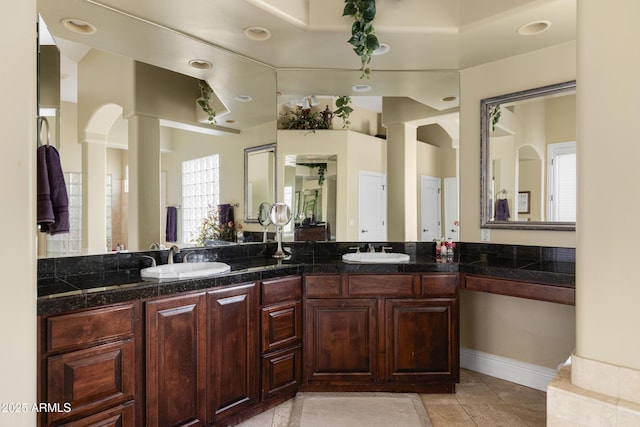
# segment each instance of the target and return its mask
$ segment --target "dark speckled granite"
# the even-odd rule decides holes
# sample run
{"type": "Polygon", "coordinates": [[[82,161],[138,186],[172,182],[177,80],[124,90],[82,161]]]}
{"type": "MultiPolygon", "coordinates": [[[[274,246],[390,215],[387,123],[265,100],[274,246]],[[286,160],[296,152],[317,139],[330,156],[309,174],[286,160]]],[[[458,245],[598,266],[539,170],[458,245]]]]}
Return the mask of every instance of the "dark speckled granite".
{"type": "Polygon", "coordinates": [[[383,246],[392,247],[390,251],[410,254],[410,262],[403,264],[348,264],[341,261],[342,254],[355,251],[351,247],[358,246],[364,251],[366,244],[354,242],[305,242],[283,243],[283,248],[291,255],[282,261],[271,258],[276,249],[276,244],[272,242],[202,248],[184,249],[176,255],[176,262],[182,262],[188,253],[190,262],[223,261],[232,266],[229,273],[211,278],[175,281],[141,281],[140,269],[150,266],[151,261],[142,255],[153,257],[159,264],[167,263],[167,250],[130,253],[126,252],[92,256],[42,259],[38,259],[38,315],[51,314],[121,302],[238,284],[294,274],[311,273],[380,273],[462,272],[568,287],[575,287],[575,250],[571,248],[554,248],[512,245],[458,243],[453,261],[443,262],[435,257],[435,244],[431,242],[372,242],[377,252],[383,246]]]}

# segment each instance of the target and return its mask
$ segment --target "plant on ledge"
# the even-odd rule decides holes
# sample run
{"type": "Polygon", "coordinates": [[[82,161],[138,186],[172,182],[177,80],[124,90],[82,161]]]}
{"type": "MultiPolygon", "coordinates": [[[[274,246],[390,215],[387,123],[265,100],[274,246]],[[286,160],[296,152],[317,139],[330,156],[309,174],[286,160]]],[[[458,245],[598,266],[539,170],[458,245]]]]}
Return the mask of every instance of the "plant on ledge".
{"type": "Polygon", "coordinates": [[[216,113],[214,109],[210,106],[211,95],[213,91],[209,84],[204,80],[199,80],[199,85],[201,97],[197,99],[197,103],[201,108],[207,115],[207,120],[210,124],[215,125],[216,123],[215,117],[216,113]]]}
{"type": "Polygon", "coordinates": [[[342,16],[351,16],[355,20],[352,26],[352,36],[348,41],[354,48],[354,52],[361,58],[361,69],[362,73],[361,78],[370,78],[371,69],[368,66],[374,51],[380,46],[372,23],[376,14],[376,9],[375,0],[345,0],[345,5],[342,16]]]}
{"type": "Polygon", "coordinates": [[[294,110],[290,110],[283,114],[284,118],[282,122],[283,129],[313,130],[320,129],[325,129],[327,128],[320,112],[318,111],[312,112],[311,109],[304,109],[298,105],[294,110]]]}
{"type": "MultiPolygon", "coordinates": [[[[328,111],[314,111],[310,108],[304,108],[298,105],[292,110],[287,111],[281,114],[283,117],[281,124],[281,129],[304,130],[329,129],[331,120],[325,119],[324,115],[328,111]]],[[[350,122],[348,119],[353,110],[350,106],[351,100],[350,96],[339,96],[336,101],[336,110],[330,113],[331,116],[335,115],[343,120],[343,128],[349,128],[350,122]]]]}

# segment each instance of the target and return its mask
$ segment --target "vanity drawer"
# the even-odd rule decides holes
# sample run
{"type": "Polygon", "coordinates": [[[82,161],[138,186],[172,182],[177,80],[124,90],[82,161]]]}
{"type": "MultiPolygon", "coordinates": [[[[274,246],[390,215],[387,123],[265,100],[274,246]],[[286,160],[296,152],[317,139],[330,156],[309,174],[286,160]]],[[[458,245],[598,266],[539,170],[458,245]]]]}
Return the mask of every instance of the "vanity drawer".
{"type": "Polygon", "coordinates": [[[419,296],[419,292],[418,287],[414,285],[413,275],[409,274],[400,275],[386,274],[381,275],[365,274],[359,274],[355,275],[349,275],[348,280],[348,296],[401,297],[419,296]]]}
{"type": "Polygon", "coordinates": [[[47,414],[47,421],[51,422],[78,414],[99,410],[134,399],[135,393],[135,356],[134,339],[108,344],[55,356],[47,358],[47,403],[70,404],[70,413],[54,412],[47,414]]]}
{"type": "Polygon", "coordinates": [[[423,295],[426,297],[456,297],[458,290],[458,274],[426,274],[421,276],[421,280],[423,289],[423,295]]]}
{"type": "Polygon", "coordinates": [[[278,279],[263,281],[261,288],[261,295],[262,305],[269,305],[285,301],[297,300],[301,299],[302,293],[302,281],[301,277],[298,276],[294,277],[287,277],[278,279]]]}
{"type": "Polygon", "coordinates": [[[47,335],[47,351],[51,352],[83,346],[101,341],[127,338],[134,335],[135,309],[133,304],[120,305],[88,310],[70,314],[50,317],[46,319],[47,335]]]}
{"type": "Polygon", "coordinates": [[[328,275],[311,275],[305,277],[305,296],[318,298],[325,297],[332,297],[341,296],[341,276],[337,274],[332,274],[328,275]]]}
{"type": "Polygon", "coordinates": [[[262,363],[262,396],[263,400],[273,397],[277,397],[286,394],[295,395],[297,389],[302,377],[302,354],[300,345],[295,347],[286,349],[263,356],[262,363]]]}
{"type": "Polygon", "coordinates": [[[262,309],[262,352],[266,352],[270,351],[300,342],[302,337],[302,323],[301,302],[297,302],[287,303],[275,306],[267,307],[262,309]]]}

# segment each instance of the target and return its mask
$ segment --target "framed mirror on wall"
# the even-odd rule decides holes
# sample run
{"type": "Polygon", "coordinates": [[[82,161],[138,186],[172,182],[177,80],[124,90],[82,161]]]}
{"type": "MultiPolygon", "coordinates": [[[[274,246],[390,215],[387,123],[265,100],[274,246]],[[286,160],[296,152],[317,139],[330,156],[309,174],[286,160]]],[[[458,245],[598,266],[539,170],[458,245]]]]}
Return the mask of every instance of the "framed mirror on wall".
{"type": "Polygon", "coordinates": [[[486,228],[553,230],[564,231],[574,231],[576,227],[576,111],[575,107],[576,81],[570,81],[503,95],[481,100],[481,227],[486,228]]]}
{"type": "Polygon", "coordinates": [[[275,203],[276,185],[276,143],[252,147],[244,149],[244,178],[245,182],[244,205],[245,210],[244,221],[247,223],[260,223],[260,208],[265,202],[271,204],[275,203]]]}

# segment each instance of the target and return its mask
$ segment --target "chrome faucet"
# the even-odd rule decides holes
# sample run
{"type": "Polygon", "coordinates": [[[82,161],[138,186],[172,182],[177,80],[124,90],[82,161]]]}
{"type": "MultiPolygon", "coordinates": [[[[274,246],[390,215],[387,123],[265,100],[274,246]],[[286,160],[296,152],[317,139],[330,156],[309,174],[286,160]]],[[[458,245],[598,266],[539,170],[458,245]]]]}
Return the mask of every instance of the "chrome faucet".
{"type": "Polygon", "coordinates": [[[150,259],[151,261],[151,267],[155,267],[156,266],[156,262],[155,258],[148,255],[141,255],[139,256],[143,258],[150,259]]]}
{"type": "Polygon", "coordinates": [[[375,249],[373,245],[369,243],[367,246],[367,251],[372,253],[375,252],[375,249]]]}
{"type": "Polygon", "coordinates": [[[174,262],[174,255],[178,253],[180,253],[180,248],[176,245],[172,245],[168,253],[168,259],[167,263],[169,264],[173,264],[174,262]]]}
{"type": "Polygon", "coordinates": [[[157,242],[153,242],[150,246],[149,250],[156,250],[160,249],[160,244],[157,242]]]}

